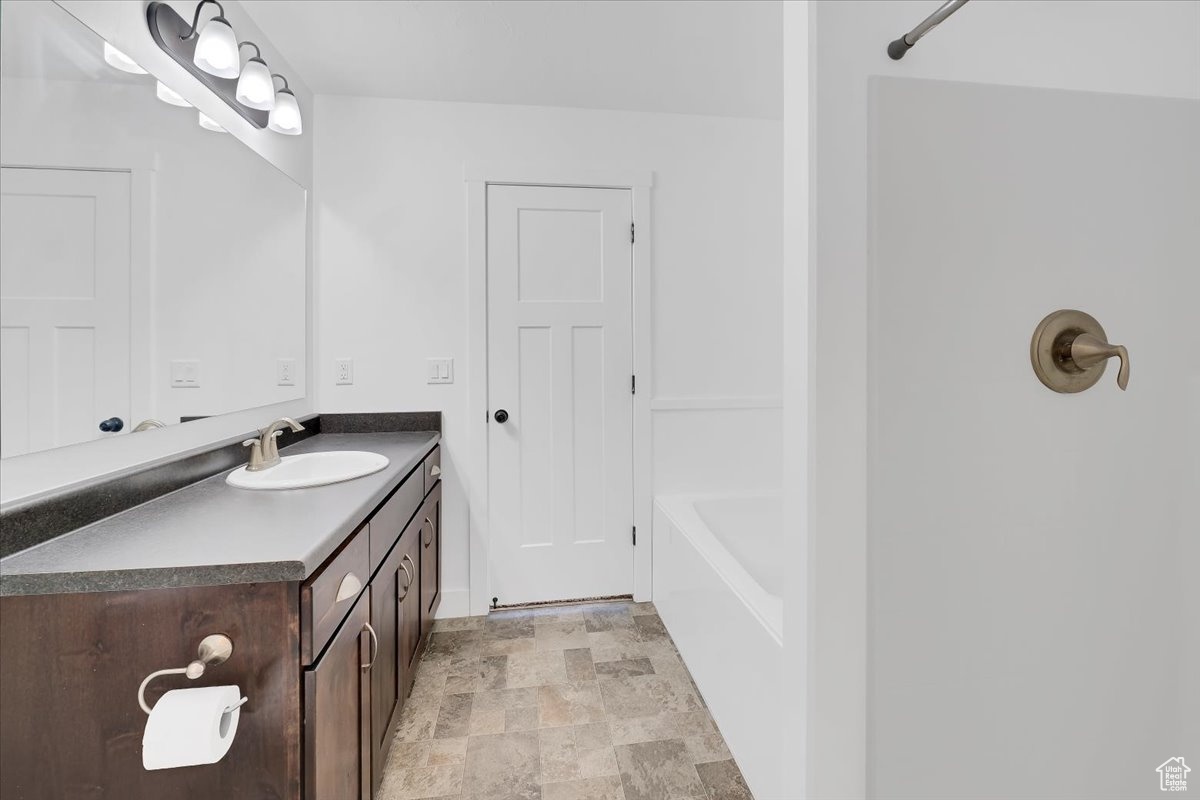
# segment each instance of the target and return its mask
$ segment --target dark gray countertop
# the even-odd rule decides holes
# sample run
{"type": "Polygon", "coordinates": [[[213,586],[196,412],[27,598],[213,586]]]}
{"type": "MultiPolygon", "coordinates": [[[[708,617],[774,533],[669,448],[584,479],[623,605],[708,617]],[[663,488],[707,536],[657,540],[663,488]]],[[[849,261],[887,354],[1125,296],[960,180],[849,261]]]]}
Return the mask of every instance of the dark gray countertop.
{"type": "Polygon", "coordinates": [[[311,575],[441,439],[437,432],[387,433],[320,434],[280,451],[284,455],[330,450],[367,450],[388,456],[390,464],[382,471],[354,480],[307,489],[264,491],[236,489],[224,483],[230,470],[0,560],[0,596],[122,590],[302,580],[311,575]]]}

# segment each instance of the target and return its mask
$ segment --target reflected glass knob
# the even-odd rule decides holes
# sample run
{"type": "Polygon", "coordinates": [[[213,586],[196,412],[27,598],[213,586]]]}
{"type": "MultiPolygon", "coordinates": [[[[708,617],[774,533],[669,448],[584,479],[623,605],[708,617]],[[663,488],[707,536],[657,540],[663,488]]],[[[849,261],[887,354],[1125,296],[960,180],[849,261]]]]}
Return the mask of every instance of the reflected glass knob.
{"type": "Polygon", "coordinates": [[[494,417],[495,421],[502,424],[506,422],[509,418],[509,415],[507,411],[503,409],[500,409],[495,412],[494,417]]]}
{"type": "Polygon", "coordinates": [[[124,423],[122,419],[118,417],[113,417],[99,423],[99,429],[103,432],[118,432],[122,430],[124,426],[124,423]]]}

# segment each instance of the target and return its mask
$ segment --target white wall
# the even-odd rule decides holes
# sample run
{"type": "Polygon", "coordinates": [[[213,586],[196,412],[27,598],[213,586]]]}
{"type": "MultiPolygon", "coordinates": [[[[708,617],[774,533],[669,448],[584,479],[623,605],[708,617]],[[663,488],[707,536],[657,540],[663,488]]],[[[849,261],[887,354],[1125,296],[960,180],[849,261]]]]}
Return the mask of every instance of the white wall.
{"type": "Polygon", "coordinates": [[[867,531],[867,301],[868,77],[877,74],[1200,98],[1200,5],[1194,2],[972,2],[896,63],[886,57],[885,45],[929,14],[935,3],[889,0],[885,2],[821,2],[816,17],[816,325],[814,347],[812,523],[811,538],[809,729],[808,734],[809,796],[825,798],[862,797],[866,795],[867,531]]]}
{"type": "MultiPolygon", "coordinates": [[[[780,344],[779,282],[780,202],[780,123],[694,116],[320,96],[316,102],[322,126],[316,141],[316,192],[320,339],[317,366],[320,411],[440,410],[444,413],[445,527],[445,613],[465,613],[468,572],[465,429],[468,404],[465,164],[516,164],[653,171],[654,349],[656,375],[638,382],[658,400],[707,399],[750,396],[778,404],[780,344]],[[425,384],[426,357],[454,356],[457,382],[446,387],[425,384]],[[347,356],[355,360],[355,385],[334,386],[333,360],[347,356]]],[[[654,470],[656,480],[675,489],[771,479],[778,474],[778,409],[741,411],[661,410],[655,416],[674,419],[656,425],[655,448],[668,455],[689,442],[715,443],[704,451],[690,449],[691,464],[663,459],[654,470]],[[744,459],[750,452],[765,455],[752,474],[744,459]]]]}
{"type": "Polygon", "coordinates": [[[1185,498],[1200,487],[1185,480],[1199,441],[1185,435],[1200,417],[1200,335],[1194,307],[1200,289],[1200,102],[889,78],[876,88],[870,377],[869,644],[871,793],[880,798],[993,798],[1139,797],[1157,789],[1156,766],[1200,746],[1182,737],[1182,721],[1200,712],[1182,649],[1200,626],[1182,591],[1188,579],[1182,543],[1200,530],[1200,518],[1186,515],[1185,498]],[[1029,365],[1029,339],[1039,319],[1061,307],[1085,309],[1131,352],[1132,376],[1127,393],[1116,386],[1114,363],[1086,393],[1063,395],[1045,389],[1029,365]]]}
{"type": "MultiPolygon", "coordinates": [[[[251,39],[260,45],[265,59],[274,71],[287,75],[305,116],[305,133],[299,137],[287,137],[254,128],[155,45],[147,28],[144,3],[121,0],[62,0],[58,4],[225,127],[231,134],[308,190],[312,185],[312,138],[315,125],[312,96],[306,84],[274,49],[269,39],[242,10],[236,0],[224,1],[226,15],[241,39],[251,39]]],[[[130,436],[124,436],[8,459],[4,463],[0,502],[7,504],[106,474],[122,471],[221,441],[235,440],[279,415],[302,416],[314,410],[312,369],[308,370],[305,398],[130,436]]],[[[306,350],[311,360],[315,331],[312,321],[312,249],[311,244],[312,212],[310,207],[306,265],[310,277],[306,350]]],[[[190,20],[194,3],[172,0],[171,5],[190,20]]]]}

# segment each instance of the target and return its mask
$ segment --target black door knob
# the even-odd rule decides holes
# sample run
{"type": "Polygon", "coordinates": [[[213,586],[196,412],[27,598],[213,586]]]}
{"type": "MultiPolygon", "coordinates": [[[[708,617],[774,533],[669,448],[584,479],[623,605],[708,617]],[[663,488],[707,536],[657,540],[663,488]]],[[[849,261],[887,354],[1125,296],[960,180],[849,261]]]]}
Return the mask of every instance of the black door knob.
{"type": "Polygon", "coordinates": [[[498,409],[494,415],[494,419],[499,423],[503,424],[508,420],[509,416],[508,412],[503,409],[498,409]]]}
{"type": "Polygon", "coordinates": [[[124,426],[124,423],[122,419],[118,417],[113,417],[99,423],[99,429],[103,432],[118,432],[122,430],[124,426]]]}

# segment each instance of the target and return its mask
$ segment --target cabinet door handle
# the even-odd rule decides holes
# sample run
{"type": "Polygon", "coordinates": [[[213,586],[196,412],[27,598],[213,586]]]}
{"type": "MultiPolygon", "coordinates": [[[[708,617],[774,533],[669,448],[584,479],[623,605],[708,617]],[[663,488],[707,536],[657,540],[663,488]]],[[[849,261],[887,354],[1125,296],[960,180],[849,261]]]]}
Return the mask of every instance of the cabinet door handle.
{"type": "Polygon", "coordinates": [[[343,601],[357,596],[362,588],[361,580],[352,572],[346,574],[341,582],[336,596],[335,603],[339,603],[343,601]]]}
{"type": "Polygon", "coordinates": [[[427,548],[431,545],[434,537],[435,527],[432,521],[429,517],[424,517],[424,524],[429,527],[430,534],[428,539],[424,540],[424,547],[427,548]]]}
{"type": "MultiPolygon", "coordinates": [[[[407,595],[413,581],[413,574],[404,563],[406,561],[413,563],[409,555],[405,552],[400,566],[402,567],[408,579],[408,581],[404,588],[404,593],[398,597],[398,601],[402,601],[407,595]]],[[[413,565],[415,571],[415,562],[413,565]]]]}
{"type": "Polygon", "coordinates": [[[379,643],[377,635],[370,623],[364,623],[363,629],[369,632],[372,641],[371,658],[370,662],[364,665],[360,665],[363,671],[371,669],[377,657],[379,648],[379,643]]]}
{"type": "Polygon", "coordinates": [[[430,472],[431,477],[438,477],[442,475],[442,471],[439,465],[432,465],[430,472]]]}

